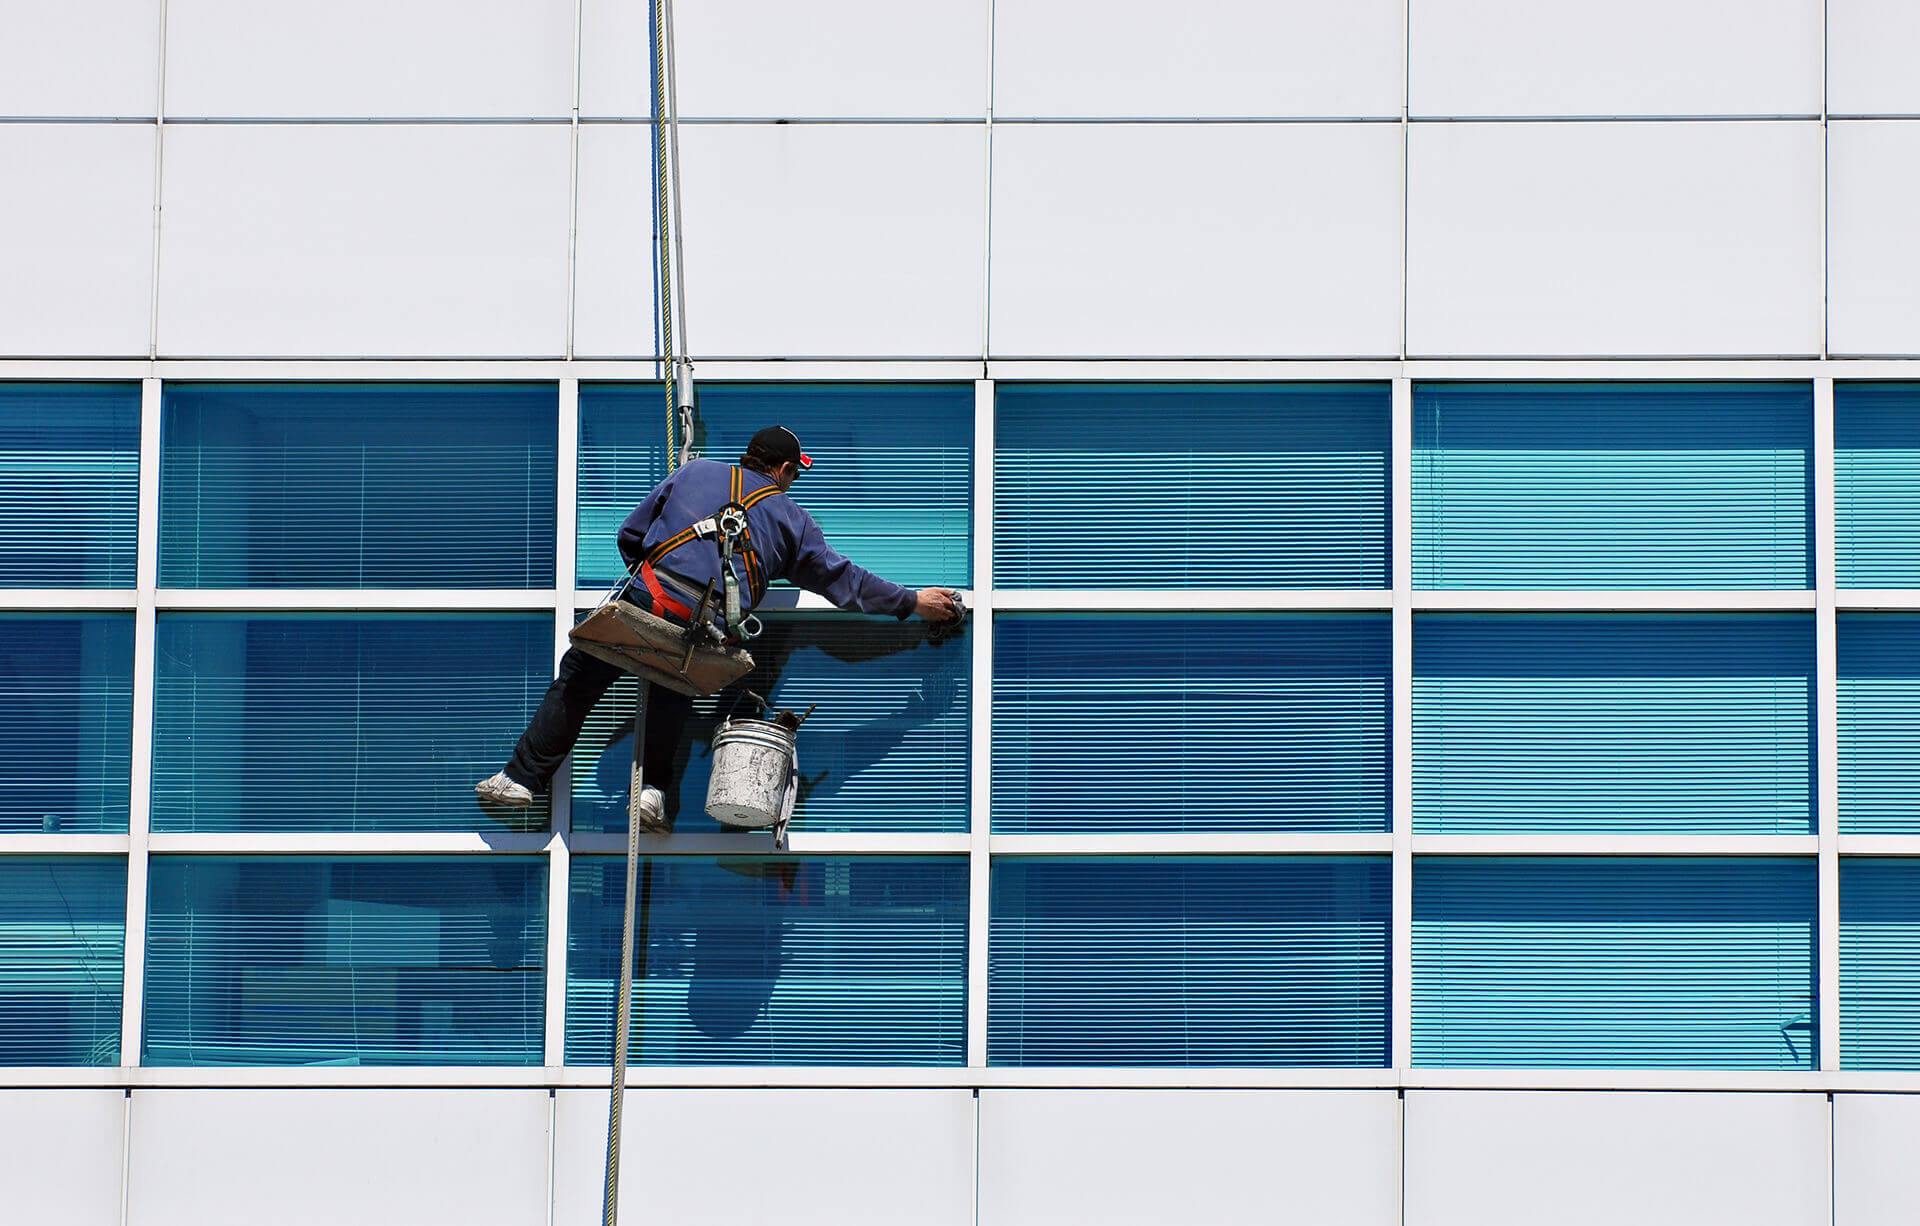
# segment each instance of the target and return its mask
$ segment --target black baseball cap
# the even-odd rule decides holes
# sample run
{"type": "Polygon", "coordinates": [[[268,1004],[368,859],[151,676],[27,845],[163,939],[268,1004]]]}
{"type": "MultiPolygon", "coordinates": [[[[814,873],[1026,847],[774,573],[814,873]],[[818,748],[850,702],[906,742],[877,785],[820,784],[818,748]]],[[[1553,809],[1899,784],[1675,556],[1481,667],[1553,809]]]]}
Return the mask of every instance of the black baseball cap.
{"type": "Polygon", "coordinates": [[[787,427],[775,425],[763,428],[754,435],[747,449],[749,453],[764,457],[775,463],[794,462],[802,469],[811,469],[812,458],[804,453],[797,435],[787,427]]]}

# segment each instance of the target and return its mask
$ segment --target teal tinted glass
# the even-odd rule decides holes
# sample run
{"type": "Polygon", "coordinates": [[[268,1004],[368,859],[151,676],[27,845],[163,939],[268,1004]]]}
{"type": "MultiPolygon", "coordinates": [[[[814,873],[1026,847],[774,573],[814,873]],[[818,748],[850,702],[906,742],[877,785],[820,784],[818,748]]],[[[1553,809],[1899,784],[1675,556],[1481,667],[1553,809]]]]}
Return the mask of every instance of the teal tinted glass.
{"type": "MultiPolygon", "coordinates": [[[[757,667],[740,682],[712,698],[697,700],[676,752],[676,778],[661,783],[677,832],[714,833],[723,828],[705,815],[713,734],[730,714],[757,718],[758,710],[744,692],[766,696],[778,707],[803,712],[818,703],[797,734],[801,784],[792,827],[808,831],[961,831],[967,828],[970,781],[970,645],[968,636],[930,645],[923,622],[875,618],[768,616],[764,635],[750,645],[757,667]]],[[[575,830],[625,830],[636,682],[624,677],[595,708],[574,751],[572,824],[575,830]]]]}
{"type": "Polygon", "coordinates": [[[994,520],[994,572],[997,586],[1051,589],[1194,589],[1383,588],[1388,586],[1390,387],[1387,383],[1205,384],[1060,384],[1000,384],[996,392],[994,520]]]}
{"type": "Polygon", "coordinates": [[[1818,1066],[1815,948],[1816,876],[1813,860],[1422,858],[1415,862],[1413,916],[1413,1055],[1420,1067],[1644,1067],[1809,1070],[1818,1066]]]}
{"type": "MultiPolygon", "coordinates": [[[[693,450],[704,457],[733,464],[757,430],[776,423],[792,429],[816,464],[791,489],[792,497],[815,518],[831,547],[866,569],[907,586],[970,586],[974,392],[969,383],[700,383],[693,450]]],[[[658,384],[583,384],[580,389],[579,582],[589,587],[611,583],[625,570],[613,542],[620,523],[666,474],[663,398],[658,384]]]]}
{"type": "Polygon", "coordinates": [[[1859,383],[1839,381],[1834,392],[1836,551],[1837,580],[1841,587],[1884,588],[1920,586],[1920,551],[1914,544],[1920,537],[1920,383],[1859,383]]]}
{"type": "Polygon", "coordinates": [[[0,760],[0,833],[123,833],[128,830],[131,764],[134,617],[124,613],[0,613],[0,741],[7,748],[0,760]]]}
{"type": "Polygon", "coordinates": [[[1390,617],[1310,613],[1252,616],[1195,614],[1001,615],[994,620],[993,827],[999,833],[1277,830],[1384,831],[1389,819],[1390,617]]]}
{"type": "Polygon", "coordinates": [[[126,860],[121,857],[8,856],[0,859],[0,1066],[110,1066],[119,1064],[126,901],[126,860]]]}
{"type": "Polygon", "coordinates": [[[1843,612],[1838,615],[1839,818],[1842,834],[1920,834],[1920,613],[1843,612]]]}
{"type": "Polygon", "coordinates": [[[0,588],[132,588],[135,580],[141,387],[135,382],[0,382],[0,588]]]}
{"type": "Polygon", "coordinates": [[[992,870],[988,1052],[991,1065],[1382,1067],[1388,1064],[1390,866],[1385,858],[1024,858],[996,860],[992,870]]]}
{"type": "MultiPolygon", "coordinates": [[[[830,857],[650,858],[640,866],[629,1060],[638,1065],[959,1065],[964,1063],[967,866],[964,858],[830,857]]],[[[569,1064],[608,1064],[611,1058],[624,909],[624,859],[577,855],[571,867],[566,1057],[569,1064]]]]}
{"type": "Polygon", "coordinates": [[[1849,1069],[1920,1069],[1920,859],[1843,858],[1840,862],[1840,967],[1842,1068],[1849,1069]]]}
{"type": "Polygon", "coordinates": [[[558,392],[552,383],[340,383],[168,383],[163,392],[160,585],[185,588],[550,588],[554,582],[558,392]]]}
{"type": "Polygon", "coordinates": [[[1413,466],[1414,578],[1421,589],[1798,589],[1811,587],[1812,388],[1808,383],[1426,383],[1415,386],[1413,466]]]}
{"type": "MultiPolygon", "coordinates": [[[[549,613],[464,614],[162,613],[157,621],[152,822],[158,831],[487,830],[499,828],[477,805],[470,786],[503,764],[552,676],[553,624],[549,613]]],[[[515,823],[536,826],[545,820],[548,802],[544,796],[515,823]]]]}
{"type": "Polygon", "coordinates": [[[143,1064],[162,1066],[269,1065],[539,1065],[543,1054],[547,868],[544,859],[499,857],[407,857],[155,856],[150,869],[143,1064]]]}
{"type": "Polygon", "coordinates": [[[1431,614],[1414,617],[1414,830],[1424,833],[1622,833],[1803,834],[1813,832],[1814,624],[1809,614],[1431,614]]]}

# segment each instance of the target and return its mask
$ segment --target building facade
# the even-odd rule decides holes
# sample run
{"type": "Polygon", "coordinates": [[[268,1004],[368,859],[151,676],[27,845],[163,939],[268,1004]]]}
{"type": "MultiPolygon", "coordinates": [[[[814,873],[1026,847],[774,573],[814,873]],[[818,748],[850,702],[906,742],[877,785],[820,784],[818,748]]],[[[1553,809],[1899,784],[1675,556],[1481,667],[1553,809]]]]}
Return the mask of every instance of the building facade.
{"type": "MultiPolygon", "coordinates": [[[[685,340],[700,388],[693,448],[729,460],[758,425],[788,423],[819,461],[794,491],[841,550],[895,580],[965,588],[974,622],[956,641],[775,591],[752,685],[810,719],[791,855],[704,818],[709,701],[682,749],[675,834],[646,839],[622,1203],[629,1222],[1584,1224],[1886,1226],[1913,1221],[1920,1096],[1920,245],[1907,214],[1920,160],[1919,10],[1901,0],[1629,0],[1583,7],[1500,0],[1197,1],[1175,8],[1118,0],[679,0],[674,13],[685,340]]],[[[0,1],[0,732],[0,1218],[65,1223],[598,1221],[619,944],[633,685],[604,702],[549,800],[512,825],[480,811],[469,786],[503,762],[577,620],[619,575],[611,529],[666,470],[648,5],[620,0],[351,0],[301,7],[226,0],[0,1]]]]}

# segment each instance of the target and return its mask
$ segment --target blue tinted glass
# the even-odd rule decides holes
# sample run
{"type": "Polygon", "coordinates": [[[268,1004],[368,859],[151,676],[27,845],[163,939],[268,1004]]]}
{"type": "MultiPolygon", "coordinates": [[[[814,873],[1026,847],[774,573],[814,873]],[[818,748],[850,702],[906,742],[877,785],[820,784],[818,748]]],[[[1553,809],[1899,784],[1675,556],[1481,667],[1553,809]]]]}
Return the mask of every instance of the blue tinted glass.
{"type": "Polygon", "coordinates": [[[360,858],[157,856],[150,868],[143,1063],[150,1065],[539,1065],[543,1060],[546,861],[534,858],[360,858]]]}
{"type": "Polygon", "coordinates": [[[126,861],[120,857],[25,857],[0,857],[0,1065],[97,1066],[119,1064],[126,901],[126,861]]]}
{"type": "Polygon", "coordinates": [[[1188,830],[1387,830],[1390,619],[1385,615],[1288,614],[1259,616],[1170,615],[1000,616],[994,621],[993,818],[996,833],[1040,833],[1188,830]]]}
{"type": "MultiPolygon", "coordinates": [[[[652,858],[640,866],[630,1060],[637,1064],[736,1065],[961,1065],[964,1061],[967,866],[964,860],[887,857],[767,859],[731,856],[719,859],[652,858]]],[[[610,1063],[624,903],[624,859],[581,856],[572,863],[566,1048],[568,1064],[610,1063]]]]}
{"type": "Polygon", "coordinates": [[[1385,588],[1388,584],[1390,386],[1386,384],[1001,384],[995,395],[994,581],[1014,588],[1385,588]]]}
{"type": "MultiPolygon", "coordinates": [[[[819,704],[798,733],[801,790],[794,817],[795,830],[961,831],[967,829],[970,779],[970,645],[967,637],[930,645],[920,621],[838,617],[767,617],[765,634],[750,646],[758,666],[739,683],[712,698],[697,700],[676,754],[677,779],[661,784],[678,832],[715,832],[721,828],[705,815],[712,738],[720,719],[731,713],[753,717],[758,711],[743,691],[768,696],[777,706],[802,711],[819,704]]],[[[574,830],[624,830],[636,684],[624,678],[598,704],[574,752],[572,821],[574,830]]]]}
{"type": "Polygon", "coordinates": [[[1812,833],[1814,626],[1810,614],[1626,615],[1419,614],[1414,621],[1414,829],[1432,833],[1812,833]]]}
{"type": "Polygon", "coordinates": [[[1920,1069],[1920,859],[1841,859],[1840,864],[1840,978],[1842,1067],[1846,1069],[1920,1069]]]}
{"type": "Polygon", "coordinates": [[[1839,818],[1842,834],[1920,834],[1920,614],[1846,612],[1838,615],[1839,818]]]}
{"type": "Polygon", "coordinates": [[[1798,589],[1811,586],[1812,389],[1810,384],[1520,383],[1437,383],[1415,388],[1413,486],[1415,583],[1424,588],[1798,589]]]}
{"type": "Polygon", "coordinates": [[[44,382],[0,382],[0,588],[132,588],[135,578],[141,390],[138,383],[44,382]]]}
{"type": "MultiPolygon", "coordinates": [[[[971,384],[701,383],[693,448],[707,458],[733,464],[757,430],[776,423],[794,430],[816,466],[799,477],[791,494],[815,519],[832,547],[866,569],[907,586],[969,586],[974,393],[971,384]]],[[[580,390],[579,581],[591,587],[612,582],[624,571],[614,544],[615,530],[665,473],[664,397],[658,384],[583,384],[580,390]]]]}
{"type": "Polygon", "coordinates": [[[160,584],[186,588],[549,588],[554,582],[558,392],[553,384],[168,384],[163,397],[160,584]]]}
{"type": "MultiPolygon", "coordinates": [[[[498,828],[475,804],[470,785],[502,765],[552,676],[553,622],[548,614],[162,614],[157,623],[153,828],[162,831],[485,830],[498,828]]],[[[543,797],[523,824],[544,822],[547,802],[543,797]]]]}
{"type": "Polygon", "coordinates": [[[134,618],[129,614],[46,614],[0,613],[0,741],[7,749],[0,761],[0,832],[61,833],[124,833],[129,829],[134,618]]]}
{"type": "Polygon", "coordinates": [[[997,860],[992,871],[988,1061],[996,1065],[1383,1067],[1388,1063],[1390,866],[1384,858],[1255,858],[1027,859],[997,860]]]}
{"type": "Polygon", "coordinates": [[[1425,1067],[1658,1067],[1814,1069],[1818,1053],[1814,932],[1816,884],[1813,860],[1440,858],[1417,860],[1414,873],[1413,1043],[1415,1064],[1425,1067]]]}
{"type": "Polygon", "coordinates": [[[1841,587],[1884,588],[1920,586],[1920,551],[1914,544],[1920,537],[1920,383],[1837,383],[1834,392],[1836,539],[1836,574],[1841,587]]]}

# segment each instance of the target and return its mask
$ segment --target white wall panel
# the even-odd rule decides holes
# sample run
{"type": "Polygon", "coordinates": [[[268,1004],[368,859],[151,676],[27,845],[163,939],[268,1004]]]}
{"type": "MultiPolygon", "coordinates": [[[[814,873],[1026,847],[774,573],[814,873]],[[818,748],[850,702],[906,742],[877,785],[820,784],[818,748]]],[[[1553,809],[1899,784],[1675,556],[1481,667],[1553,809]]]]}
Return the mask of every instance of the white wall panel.
{"type": "Polygon", "coordinates": [[[982,354],[985,203],[985,133],[973,125],[724,125],[681,129],[689,327],[696,356],[887,356],[970,357],[982,354]]]}
{"type": "Polygon", "coordinates": [[[1193,0],[1175,5],[1143,0],[1020,0],[995,6],[995,115],[1002,117],[1178,117],[1399,116],[1403,89],[1403,0],[1279,0],[1257,4],[1239,0],[1193,0]]]}
{"type": "MultiPolygon", "coordinates": [[[[623,1221],[672,1223],[676,1226],[902,1226],[972,1226],[974,1177],[974,1104],[968,1090],[629,1089],[624,1102],[620,1199],[623,1221]]],[[[608,1092],[562,1090],[557,1098],[553,1226],[596,1226],[601,1221],[608,1092]]]]}
{"type": "Polygon", "coordinates": [[[658,352],[657,315],[654,300],[657,253],[653,236],[653,137],[649,125],[593,125],[581,127],[578,177],[574,352],[581,356],[652,356],[658,352]]]}
{"type": "MultiPolygon", "coordinates": [[[[652,4],[627,0],[580,0],[580,100],[583,117],[646,117],[651,115],[650,30],[652,4]]],[[[688,0],[675,6],[676,22],[685,21],[681,13],[688,0]]]]}
{"type": "Polygon", "coordinates": [[[982,1090],[980,1108],[980,1226],[1161,1226],[1166,1223],[1238,1224],[1296,1222],[1324,1226],[1397,1226],[1399,1219],[1399,1105],[1393,1092],[1056,1090],[982,1090]]]}
{"type": "Polygon", "coordinates": [[[1856,121],[1832,123],[1830,138],[1829,221],[1830,296],[1829,344],[1836,354],[1920,354],[1920,227],[1915,226],[1915,201],[1920,192],[1920,121],[1856,121]]]}
{"type": "Polygon", "coordinates": [[[72,117],[153,116],[156,107],[161,0],[0,0],[0,116],[72,117]]]}
{"type": "Polygon", "coordinates": [[[1920,1150],[1920,1096],[1886,1094],[1841,1094],[1834,1097],[1834,1226],[1910,1226],[1920,1219],[1920,1182],[1915,1179],[1914,1154],[1920,1150]]]}
{"type": "Polygon", "coordinates": [[[545,1090],[245,1090],[137,1090],[133,1096],[128,1175],[128,1226],[390,1226],[454,1223],[464,1226],[524,1226],[545,1221],[551,1104],[545,1090]]]}
{"type": "Polygon", "coordinates": [[[1328,356],[1399,354],[1402,136],[1398,124],[1002,125],[994,130],[991,345],[995,356],[1328,356]]]}
{"type": "Polygon", "coordinates": [[[1821,111],[1821,0],[1610,0],[1605,4],[1542,3],[1538,0],[1411,0],[1409,87],[1413,115],[1471,116],[1817,114],[1821,111]]]}
{"type": "Polygon", "coordinates": [[[331,0],[327,3],[262,3],[258,0],[168,0],[166,104],[169,116],[274,117],[506,117],[567,116],[572,104],[575,16],[573,0],[331,0]]]}
{"type": "Polygon", "coordinates": [[[13,1090],[0,1093],[0,1218],[13,1223],[43,1223],[61,1226],[119,1226],[126,1112],[124,1094],[118,1090],[13,1090]]]}
{"type": "Polygon", "coordinates": [[[245,356],[553,356],[564,350],[571,133],[565,126],[185,126],[168,129],[164,179],[159,340],[162,355],[245,356]]]}
{"type": "Polygon", "coordinates": [[[1827,0],[1828,76],[1828,103],[1832,114],[1920,114],[1920,72],[1915,71],[1914,50],[1920,43],[1920,7],[1911,0],[1827,0]]]}
{"type": "Polygon", "coordinates": [[[1827,1226],[1830,1208],[1828,1101],[1820,1094],[1465,1091],[1407,1093],[1405,1108],[1405,1226],[1621,1226],[1827,1226]]]}
{"type": "Polygon", "coordinates": [[[1415,356],[1805,355],[1820,350],[1822,147],[1820,125],[1811,122],[1684,123],[1426,124],[1412,128],[1409,162],[1408,349],[1415,356]]]}
{"type": "Polygon", "coordinates": [[[155,128],[150,125],[0,124],[0,163],[8,185],[0,194],[0,356],[143,356],[147,353],[151,304],[155,128]]]}

